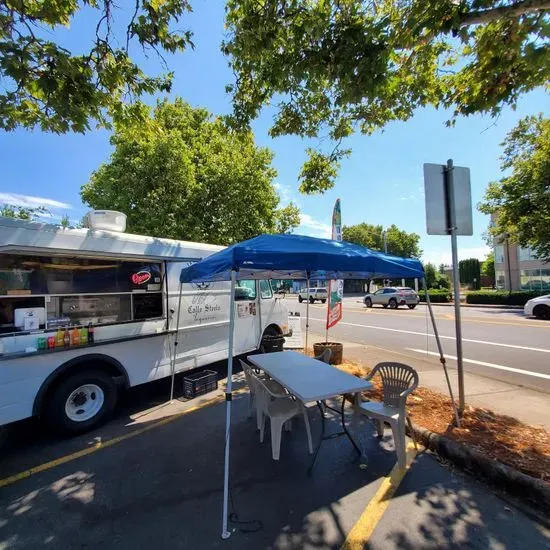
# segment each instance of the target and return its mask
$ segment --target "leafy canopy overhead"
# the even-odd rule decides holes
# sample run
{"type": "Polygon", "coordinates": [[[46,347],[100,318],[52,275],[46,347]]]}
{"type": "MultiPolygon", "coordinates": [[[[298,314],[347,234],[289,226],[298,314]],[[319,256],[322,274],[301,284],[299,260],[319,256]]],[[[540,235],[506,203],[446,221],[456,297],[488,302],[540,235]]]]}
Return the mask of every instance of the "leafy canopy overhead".
{"type": "Polygon", "coordinates": [[[490,183],[479,209],[484,213],[492,215],[493,223],[489,230],[490,239],[509,239],[525,247],[532,247],[540,258],[550,262],[550,119],[540,115],[527,117],[521,120],[518,124],[507,136],[503,143],[504,151],[501,160],[501,169],[511,171],[510,175],[497,182],[490,183]]]}
{"type": "Polygon", "coordinates": [[[70,130],[80,132],[87,130],[92,122],[106,126],[109,114],[118,117],[125,115],[132,107],[124,102],[142,94],[170,90],[172,73],[150,77],[132,60],[131,51],[134,47],[157,52],[162,60],[162,52],[179,52],[192,45],[190,31],[176,31],[171,28],[191,6],[186,0],[138,0],[118,6],[111,0],[0,0],[0,129],[11,130],[18,126],[30,128],[37,126],[46,131],[62,133],[70,130]],[[63,45],[63,27],[69,28],[78,15],[87,25],[79,25],[81,49],[69,49],[63,45]],[[89,26],[93,31],[89,37],[83,32],[89,26]]]}
{"type": "Polygon", "coordinates": [[[383,226],[365,223],[361,223],[356,225],[343,227],[343,240],[365,246],[374,250],[385,251],[384,240],[384,231],[386,235],[387,252],[397,256],[419,258],[423,252],[419,247],[420,236],[415,233],[408,233],[393,225],[384,230],[383,226]]]}
{"type": "Polygon", "coordinates": [[[272,154],[268,149],[255,146],[252,132],[237,132],[228,128],[222,118],[213,118],[207,110],[192,107],[179,98],[175,103],[159,102],[153,112],[142,106],[149,114],[143,121],[125,121],[117,123],[111,142],[114,148],[109,161],[98,168],[81,190],[82,200],[93,208],[119,210],[127,215],[128,229],[133,232],[155,236],[226,245],[253,237],[260,233],[287,232],[299,224],[298,209],[292,204],[278,211],[279,198],[272,183],[277,173],[271,165],[272,154]]]}
{"type": "Polygon", "coordinates": [[[237,123],[246,124],[258,116],[262,106],[277,100],[277,111],[271,131],[272,136],[291,134],[310,138],[328,135],[337,147],[331,152],[311,151],[300,175],[302,193],[322,192],[334,186],[339,161],[348,151],[339,147],[340,142],[356,130],[368,134],[394,120],[407,120],[418,107],[429,105],[453,109],[454,117],[479,113],[498,114],[505,105],[514,106],[521,94],[548,83],[550,75],[549,18],[550,0],[227,0],[227,22],[229,36],[223,46],[236,77],[236,83],[228,89],[233,94],[234,116],[237,123]]]}

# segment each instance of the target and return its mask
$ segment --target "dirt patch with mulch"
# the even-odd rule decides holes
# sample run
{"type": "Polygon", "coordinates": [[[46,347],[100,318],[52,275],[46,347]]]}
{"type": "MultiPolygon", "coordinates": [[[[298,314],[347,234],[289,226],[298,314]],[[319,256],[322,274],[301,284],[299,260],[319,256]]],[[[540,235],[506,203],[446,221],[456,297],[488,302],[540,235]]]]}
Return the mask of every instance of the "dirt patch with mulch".
{"type": "MultiPolygon", "coordinates": [[[[481,408],[466,406],[459,429],[454,424],[454,417],[450,398],[437,392],[419,386],[408,398],[407,407],[414,424],[469,446],[489,458],[496,460],[528,475],[541,480],[550,485],[550,433],[541,427],[527,425],[514,418],[481,408]]],[[[363,378],[370,372],[369,368],[357,363],[345,361],[339,368],[357,376],[363,378]]],[[[367,399],[383,400],[381,379],[377,375],[373,380],[373,389],[363,394],[367,399]]]]}

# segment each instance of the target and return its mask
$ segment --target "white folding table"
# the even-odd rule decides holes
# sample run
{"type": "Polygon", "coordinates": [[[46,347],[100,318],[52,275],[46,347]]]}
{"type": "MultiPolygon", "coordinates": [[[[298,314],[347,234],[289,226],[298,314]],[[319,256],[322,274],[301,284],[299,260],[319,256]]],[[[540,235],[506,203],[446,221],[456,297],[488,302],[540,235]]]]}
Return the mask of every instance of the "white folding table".
{"type": "Polygon", "coordinates": [[[316,402],[321,412],[322,426],[321,436],[317,445],[310,468],[311,472],[321,445],[322,441],[342,435],[346,435],[358,453],[362,453],[347,429],[344,416],[345,394],[355,394],[372,388],[372,383],[354,376],[325,363],[297,352],[291,351],[270,353],[247,356],[248,361],[256,367],[261,369],[287,389],[291,394],[304,403],[316,402]],[[325,417],[321,402],[339,396],[343,396],[340,414],[342,423],[343,431],[325,436],[325,417]]]}

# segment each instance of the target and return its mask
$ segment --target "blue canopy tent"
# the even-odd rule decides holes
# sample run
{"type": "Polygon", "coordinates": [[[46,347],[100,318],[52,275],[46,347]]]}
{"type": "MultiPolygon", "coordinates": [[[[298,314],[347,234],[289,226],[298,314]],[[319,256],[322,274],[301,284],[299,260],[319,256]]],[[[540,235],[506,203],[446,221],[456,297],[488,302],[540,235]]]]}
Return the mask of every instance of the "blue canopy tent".
{"type": "MultiPolygon", "coordinates": [[[[417,278],[424,279],[424,270],[419,260],[396,257],[369,249],[352,243],[297,235],[262,235],[231,246],[203,260],[183,269],[180,275],[180,283],[195,283],[215,281],[231,281],[230,297],[234,296],[236,279],[308,279],[314,278],[321,279],[402,278],[417,278]]],[[[230,299],[230,317],[227,386],[226,391],[226,430],[222,538],[229,538],[228,522],[229,452],[230,443],[232,376],[235,301],[230,299]]],[[[432,320],[436,334],[434,319],[432,314],[432,320]]]]}

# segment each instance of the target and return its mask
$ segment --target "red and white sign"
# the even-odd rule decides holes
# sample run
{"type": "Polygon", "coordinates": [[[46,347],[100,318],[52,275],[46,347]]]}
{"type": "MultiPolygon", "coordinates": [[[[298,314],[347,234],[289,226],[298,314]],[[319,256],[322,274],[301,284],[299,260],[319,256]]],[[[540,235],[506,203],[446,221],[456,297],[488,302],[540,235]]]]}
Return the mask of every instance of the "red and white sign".
{"type": "Polygon", "coordinates": [[[141,285],[147,282],[151,279],[151,273],[148,271],[140,271],[138,272],[133,274],[131,278],[133,284],[137,285],[141,285]]]}

